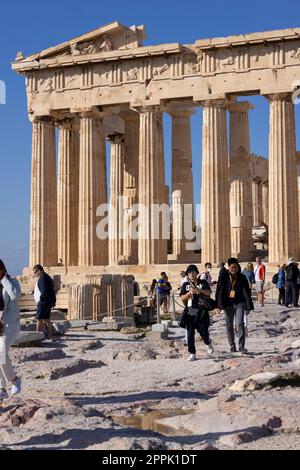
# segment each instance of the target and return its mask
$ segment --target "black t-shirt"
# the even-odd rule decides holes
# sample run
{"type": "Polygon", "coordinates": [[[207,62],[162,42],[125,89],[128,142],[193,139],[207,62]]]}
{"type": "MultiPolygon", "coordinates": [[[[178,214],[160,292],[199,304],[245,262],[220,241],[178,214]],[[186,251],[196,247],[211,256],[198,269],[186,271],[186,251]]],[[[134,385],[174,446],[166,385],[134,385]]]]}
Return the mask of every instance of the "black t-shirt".
{"type": "MultiPolygon", "coordinates": [[[[211,292],[211,290],[206,280],[197,279],[197,281],[195,284],[196,287],[200,289],[207,290],[211,292]]],[[[180,296],[182,296],[188,293],[191,287],[191,285],[190,281],[186,281],[188,282],[183,283],[182,288],[181,286],[180,296]]],[[[199,301],[201,297],[200,295],[196,294],[194,294],[192,298],[192,303],[191,307],[196,308],[200,307],[199,306],[199,301]]]]}

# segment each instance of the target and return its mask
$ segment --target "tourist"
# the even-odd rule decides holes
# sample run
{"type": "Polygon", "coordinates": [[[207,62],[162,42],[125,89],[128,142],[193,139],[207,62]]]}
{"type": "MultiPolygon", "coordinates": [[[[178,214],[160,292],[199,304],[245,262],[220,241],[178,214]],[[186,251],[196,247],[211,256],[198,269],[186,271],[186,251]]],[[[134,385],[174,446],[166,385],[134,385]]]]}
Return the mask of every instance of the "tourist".
{"type": "Polygon", "coordinates": [[[227,272],[227,270],[225,266],[225,262],[220,262],[218,265],[219,271],[217,284],[222,279],[223,275],[225,275],[227,272]]]}
{"type": "Polygon", "coordinates": [[[266,271],[265,265],[263,264],[261,259],[260,257],[256,257],[256,264],[254,270],[256,287],[258,298],[259,306],[262,307],[264,306],[264,287],[266,271]]]}
{"type": "Polygon", "coordinates": [[[228,340],[231,352],[236,352],[236,348],[234,336],[234,318],[238,329],[238,333],[239,351],[243,353],[247,353],[245,346],[245,334],[244,313],[254,309],[251,297],[251,291],[249,287],[249,284],[245,276],[239,272],[239,264],[237,258],[230,258],[228,261],[229,270],[222,278],[220,285],[217,286],[216,296],[216,300],[219,308],[225,310],[225,318],[228,340]]]}
{"type": "Polygon", "coordinates": [[[204,280],[209,284],[207,285],[211,286],[217,283],[214,281],[213,283],[211,275],[212,264],[210,262],[206,262],[208,263],[205,263],[205,271],[200,274],[200,280],[204,280]]]}
{"type": "Polygon", "coordinates": [[[185,313],[185,322],[187,331],[188,347],[189,356],[187,361],[192,361],[196,360],[195,337],[195,330],[197,330],[207,347],[208,354],[212,354],[214,350],[209,335],[210,318],[207,310],[201,306],[201,297],[206,296],[210,297],[211,293],[211,290],[206,280],[198,278],[199,272],[195,265],[189,265],[186,272],[188,279],[183,285],[180,293],[181,299],[186,306],[185,313]]]}
{"type": "Polygon", "coordinates": [[[243,274],[246,276],[249,284],[250,289],[252,289],[253,284],[255,283],[255,279],[254,268],[253,263],[249,262],[243,270],[242,273],[243,274]]]}
{"type": "MultiPolygon", "coordinates": [[[[242,274],[246,276],[249,286],[251,292],[252,290],[253,285],[255,282],[254,268],[253,263],[249,262],[244,269],[243,268],[242,274]]],[[[244,313],[244,320],[245,332],[246,338],[248,335],[248,325],[249,327],[248,315],[246,311],[244,313]]],[[[237,325],[235,328],[236,332],[237,330],[237,325]]]]}
{"type": "Polygon", "coordinates": [[[0,259],[0,401],[4,400],[8,398],[7,387],[8,382],[12,384],[11,391],[11,396],[21,392],[21,379],[16,376],[9,355],[9,350],[12,345],[19,334],[20,330],[20,314],[18,305],[18,301],[21,295],[21,291],[19,283],[17,280],[10,277],[7,272],[4,264],[0,259]]]}
{"type": "Polygon", "coordinates": [[[286,274],[286,283],[285,302],[285,306],[288,307],[291,303],[295,308],[299,307],[298,302],[298,286],[297,281],[298,283],[299,270],[297,265],[295,262],[294,258],[290,258],[288,261],[287,265],[286,274]]]}
{"type": "Polygon", "coordinates": [[[140,296],[140,292],[139,283],[136,281],[134,275],[133,277],[133,293],[134,297],[140,296]]]}
{"type": "Polygon", "coordinates": [[[285,293],[286,273],[286,265],[285,263],[283,264],[278,266],[279,270],[278,269],[277,277],[276,288],[277,288],[279,292],[278,299],[278,305],[285,305],[285,293]]]}
{"type": "Polygon", "coordinates": [[[184,283],[188,281],[188,278],[185,271],[180,271],[180,275],[181,279],[180,281],[180,285],[177,290],[180,293],[182,287],[184,283]]]}
{"type": "Polygon", "coordinates": [[[163,313],[168,313],[168,297],[170,296],[170,292],[172,288],[168,280],[168,276],[165,272],[161,272],[161,276],[157,281],[156,286],[156,290],[159,296],[159,303],[161,307],[163,304],[163,313]]]}
{"type": "Polygon", "coordinates": [[[55,306],[56,302],[56,298],[53,281],[50,276],[46,273],[41,265],[36,265],[33,269],[34,274],[37,279],[34,292],[34,296],[37,307],[36,317],[37,321],[36,332],[42,331],[43,324],[45,324],[47,331],[47,337],[50,341],[52,338],[52,326],[50,318],[51,313],[51,309],[55,306]]]}

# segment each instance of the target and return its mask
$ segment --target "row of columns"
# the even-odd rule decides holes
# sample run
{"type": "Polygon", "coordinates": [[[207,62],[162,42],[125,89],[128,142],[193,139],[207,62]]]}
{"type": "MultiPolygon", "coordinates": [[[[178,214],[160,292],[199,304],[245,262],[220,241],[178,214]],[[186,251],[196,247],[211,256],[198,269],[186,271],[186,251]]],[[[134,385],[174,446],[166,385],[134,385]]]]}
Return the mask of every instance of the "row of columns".
{"type": "MultiPolygon", "coordinates": [[[[42,263],[47,266],[55,266],[60,258],[64,265],[88,266],[125,263],[146,265],[167,263],[167,241],[161,237],[154,239],[151,212],[152,205],[167,202],[164,163],[162,114],[158,107],[149,107],[122,114],[125,123],[125,135],[110,136],[111,148],[110,200],[116,209],[110,221],[109,233],[113,234],[119,227],[119,195],[123,196],[126,230],[133,217],[132,206],[139,201],[147,209],[139,227],[139,238],[135,241],[128,232],[124,238],[110,236],[109,241],[100,239],[96,232],[98,206],[107,202],[105,137],[99,115],[92,113],[82,113],[75,119],[58,122],[59,137],[58,186],[56,180],[55,123],[49,118],[34,119],[33,126],[31,212],[30,264],[42,263]]],[[[210,100],[200,103],[203,108],[202,159],[202,260],[216,263],[233,254],[246,259],[252,246],[251,228],[255,223],[252,207],[253,202],[250,168],[250,153],[248,114],[249,103],[231,103],[229,107],[230,115],[230,137],[229,141],[230,177],[229,182],[226,112],[228,105],[224,100],[210,100]]],[[[270,106],[269,205],[269,262],[276,262],[299,256],[299,239],[300,217],[298,207],[294,110],[290,94],[268,95],[270,106]]],[[[167,109],[172,117],[172,193],[178,204],[193,204],[193,182],[190,120],[192,108],[172,108],[167,109]]],[[[182,240],[174,246],[180,260],[185,258],[185,244],[182,240]]],[[[267,188],[256,196],[264,200],[263,205],[258,201],[256,206],[266,206],[267,188]]],[[[266,214],[257,215],[266,221],[266,214]]]]}

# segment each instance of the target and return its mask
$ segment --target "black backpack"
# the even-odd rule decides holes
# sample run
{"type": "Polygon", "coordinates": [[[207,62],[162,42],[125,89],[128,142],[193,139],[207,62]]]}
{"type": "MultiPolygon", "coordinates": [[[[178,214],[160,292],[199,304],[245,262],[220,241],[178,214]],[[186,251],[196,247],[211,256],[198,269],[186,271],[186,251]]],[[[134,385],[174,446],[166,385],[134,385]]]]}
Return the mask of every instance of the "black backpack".
{"type": "Polygon", "coordinates": [[[274,274],[272,278],[272,282],[273,284],[277,284],[278,282],[279,276],[277,272],[276,274],[274,274]]]}

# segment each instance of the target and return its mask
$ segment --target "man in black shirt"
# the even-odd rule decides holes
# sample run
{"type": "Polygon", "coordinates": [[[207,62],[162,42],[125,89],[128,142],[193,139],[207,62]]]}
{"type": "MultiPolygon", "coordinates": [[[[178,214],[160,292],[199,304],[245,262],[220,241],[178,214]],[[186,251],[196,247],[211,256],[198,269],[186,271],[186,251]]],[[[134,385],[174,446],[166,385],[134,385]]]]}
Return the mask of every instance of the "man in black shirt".
{"type": "Polygon", "coordinates": [[[208,354],[212,354],[214,350],[209,335],[210,318],[207,310],[201,306],[201,297],[211,295],[211,291],[207,281],[198,279],[199,271],[195,265],[189,265],[186,271],[189,280],[183,283],[180,293],[181,299],[186,306],[186,323],[188,346],[188,350],[190,354],[188,360],[192,361],[196,360],[195,337],[195,330],[197,330],[207,347],[208,354]]]}
{"type": "Polygon", "coordinates": [[[286,293],[285,298],[286,302],[285,303],[286,307],[288,307],[290,302],[293,304],[294,308],[298,308],[299,307],[298,302],[298,290],[297,283],[299,274],[299,270],[294,258],[290,258],[288,261],[288,265],[286,271],[286,293]]]}
{"type": "Polygon", "coordinates": [[[52,327],[50,317],[52,308],[56,305],[56,296],[53,282],[51,278],[44,270],[43,266],[37,264],[33,269],[33,271],[37,280],[35,287],[34,295],[37,306],[36,318],[37,320],[37,326],[36,331],[42,331],[43,322],[46,326],[48,335],[47,338],[52,340],[52,327]]]}
{"type": "Polygon", "coordinates": [[[254,309],[253,303],[251,297],[251,293],[248,281],[245,275],[240,272],[238,260],[235,258],[230,258],[228,261],[229,268],[227,273],[223,273],[222,278],[219,280],[216,292],[216,300],[219,308],[225,311],[225,318],[227,331],[227,335],[231,350],[231,352],[236,352],[236,348],[234,336],[234,317],[238,328],[239,351],[243,353],[247,353],[245,346],[245,336],[244,313],[254,309]]]}

